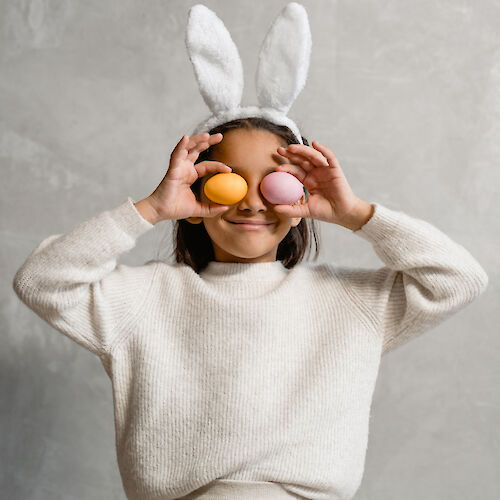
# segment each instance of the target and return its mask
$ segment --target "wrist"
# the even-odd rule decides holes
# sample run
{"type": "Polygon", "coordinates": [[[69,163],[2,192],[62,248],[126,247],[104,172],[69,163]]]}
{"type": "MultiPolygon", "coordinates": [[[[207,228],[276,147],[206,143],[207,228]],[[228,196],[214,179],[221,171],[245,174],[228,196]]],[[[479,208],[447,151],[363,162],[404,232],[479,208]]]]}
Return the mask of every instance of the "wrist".
{"type": "Polygon", "coordinates": [[[363,200],[359,199],[359,200],[352,212],[344,217],[337,223],[342,226],[347,228],[353,231],[360,229],[372,216],[374,212],[375,207],[371,204],[363,200]]]}
{"type": "Polygon", "coordinates": [[[154,225],[162,220],[163,220],[158,213],[151,201],[149,197],[134,203],[134,205],[142,217],[149,222],[154,225]]]}

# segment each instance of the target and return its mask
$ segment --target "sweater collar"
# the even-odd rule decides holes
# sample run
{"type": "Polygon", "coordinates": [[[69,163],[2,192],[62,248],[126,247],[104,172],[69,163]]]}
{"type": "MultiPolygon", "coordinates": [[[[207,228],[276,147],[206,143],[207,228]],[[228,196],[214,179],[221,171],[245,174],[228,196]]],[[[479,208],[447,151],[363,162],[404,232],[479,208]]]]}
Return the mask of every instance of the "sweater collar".
{"type": "Polygon", "coordinates": [[[207,279],[214,280],[234,281],[244,280],[273,281],[284,277],[289,270],[284,266],[280,260],[268,262],[247,263],[210,261],[208,265],[199,274],[207,279]]]}

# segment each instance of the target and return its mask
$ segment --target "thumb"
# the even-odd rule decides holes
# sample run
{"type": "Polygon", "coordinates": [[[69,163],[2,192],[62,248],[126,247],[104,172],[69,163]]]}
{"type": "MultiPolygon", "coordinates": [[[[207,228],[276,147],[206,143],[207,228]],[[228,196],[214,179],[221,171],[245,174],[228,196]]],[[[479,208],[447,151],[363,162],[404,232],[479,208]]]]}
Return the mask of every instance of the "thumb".
{"type": "Polygon", "coordinates": [[[226,212],[231,206],[225,205],[221,205],[213,202],[207,203],[202,202],[198,204],[199,211],[199,215],[196,217],[214,217],[226,212]]]}
{"type": "Polygon", "coordinates": [[[299,200],[292,205],[286,204],[278,204],[274,205],[274,210],[278,213],[280,213],[286,216],[291,218],[302,217],[310,217],[309,207],[307,203],[301,203],[299,200]]]}
{"type": "Polygon", "coordinates": [[[213,204],[214,205],[210,205],[210,214],[211,216],[215,216],[220,215],[226,212],[230,207],[229,205],[225,205],[213,204]]]}
{"type": "Polygon", "coordinates": [[[288,217],[296,217],[298,216],[297,212],[297,208],[291,205],[282,204],[280,205],[274,205],[274,209],[275,211],[288,217]]]}

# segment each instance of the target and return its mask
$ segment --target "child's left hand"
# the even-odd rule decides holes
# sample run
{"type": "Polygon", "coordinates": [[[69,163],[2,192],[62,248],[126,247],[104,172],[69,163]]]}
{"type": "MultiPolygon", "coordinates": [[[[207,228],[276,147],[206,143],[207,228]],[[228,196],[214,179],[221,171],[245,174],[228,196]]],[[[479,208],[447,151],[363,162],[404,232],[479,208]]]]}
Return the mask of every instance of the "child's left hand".
{"type": "Polygon", "coordinates": [[[345,177],[335,154],[327,147],[313,140],[312,147],[301,144],[290,144],[286,149],[280,146],[277,150],[280,155],[299,165],[285,164],[276,167],[276,171],[288,172],[296,177],[308,189],[309,195],[306,203],[297,202],[293,205],[275,205],[274,210],[289,217],[307,217],[333,223],[341,223],[342,219],[355,212],[358,203],[363,202],[352,191],[345,177]]]}

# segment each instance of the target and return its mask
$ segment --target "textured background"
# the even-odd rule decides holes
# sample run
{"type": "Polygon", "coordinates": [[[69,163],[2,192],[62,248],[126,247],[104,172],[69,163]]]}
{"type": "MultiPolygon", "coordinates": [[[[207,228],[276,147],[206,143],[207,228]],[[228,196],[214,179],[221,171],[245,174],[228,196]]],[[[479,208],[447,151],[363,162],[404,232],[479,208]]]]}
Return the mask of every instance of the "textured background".
{"type": "MultiPolygon", "coordinates": [[[[308,82],[289,112],[307,138],[327,144],[336,154],[356,195],[429,221],[470,251],[490,274],[488,293],[445,323],[383,358],[373,402],[365,475],[355,500],[500,499],[499,366],[500,338],[498,334],[498,211],[500,139],[500,3],[496,0],[395,0],[303,1],[309,15],[314,43],[308,82]]],[[[189,7],[197,2],[144,0],[5,0],[0,3],[0,68],[1,264],[0,489],[5,500],[124,500],[115,457],[111,384],[98,359],[44,323],[18,300],[10,286],[14,273],[37,244],[50,234],[65,232],[82,221],[125,200],[129,194],[137,201],[149,195],[163,178],[173,146],[209,112],[200,96],[184,44],[184,31],[189,7]]],[[[255,105],[254,77],[260,45],[270,24],[286,1],[205,1],[219,15],[229,29],[242,57],[246,80],[242,105],[255,105]]],[[[370,268],[382,265],[370,245],[342,227],[318,222],[322,235],[320,260],[370,268]]],[[[171,252],[171,222],[163,222],[138,240],[136,247],[119,261],[134,265],[171,252]]]]}

